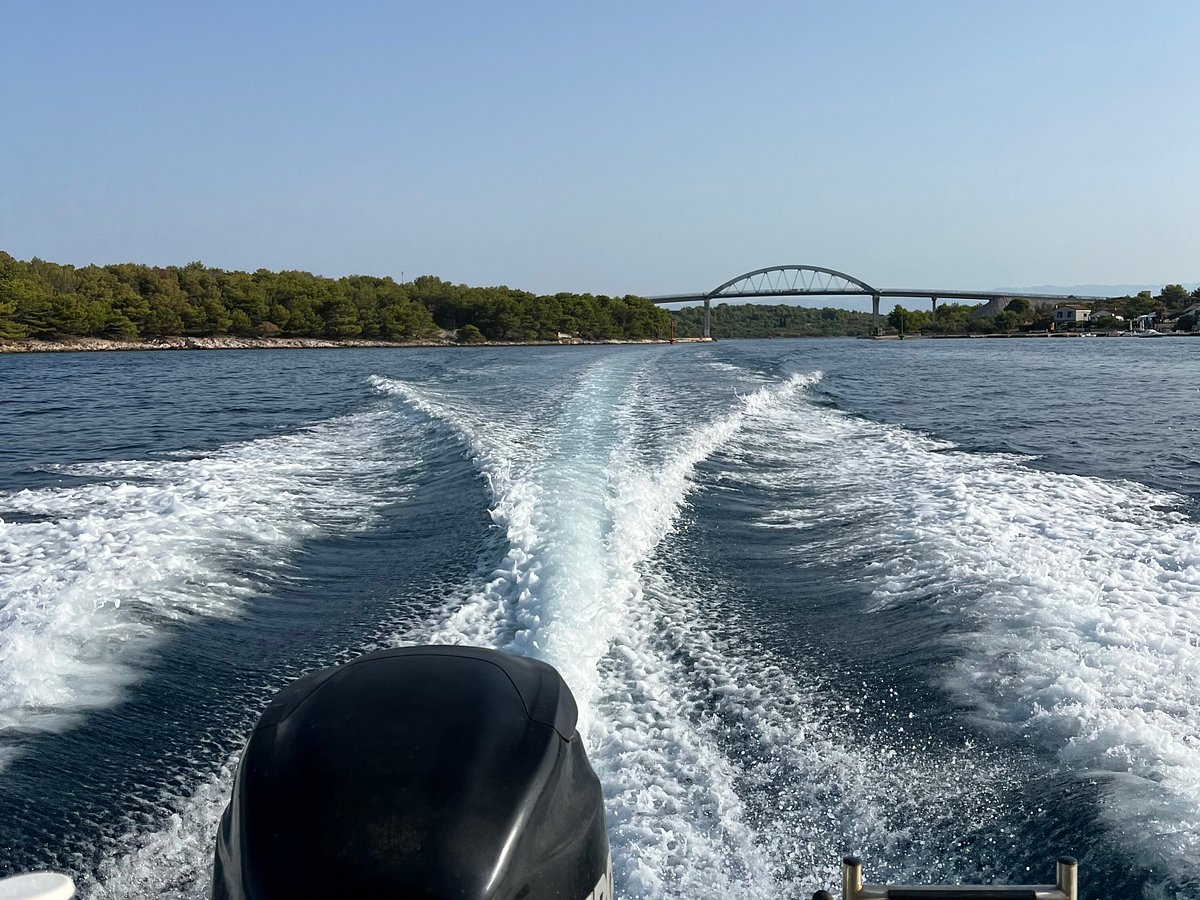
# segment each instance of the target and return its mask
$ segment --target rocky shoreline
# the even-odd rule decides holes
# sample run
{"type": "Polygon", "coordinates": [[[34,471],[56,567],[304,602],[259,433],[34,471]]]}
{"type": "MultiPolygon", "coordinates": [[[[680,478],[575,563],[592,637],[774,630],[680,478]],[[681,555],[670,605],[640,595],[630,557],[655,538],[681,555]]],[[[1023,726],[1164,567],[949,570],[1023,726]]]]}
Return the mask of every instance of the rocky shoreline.
{"type": "MultiPolygon", "coordinates": [[[[219,337],[164,337],[143,341],[94,338],[72,338],[56,341],[25,339],[0,339],[0,353],[124,351],[309,349],[391,348],[414,347],[490,346],[516,346],[510,343],[487,342],[467,345],[457,343],[448,336],[444,337],[401,342],[391,341],[351,339],[337,340],[314,338],[256,338],[223,336],[219,337]]],[[[527,343],[522,345],[542,345],[666,343],[660,340],[623,341],[585,341],[578,339],[527,343]]]]}

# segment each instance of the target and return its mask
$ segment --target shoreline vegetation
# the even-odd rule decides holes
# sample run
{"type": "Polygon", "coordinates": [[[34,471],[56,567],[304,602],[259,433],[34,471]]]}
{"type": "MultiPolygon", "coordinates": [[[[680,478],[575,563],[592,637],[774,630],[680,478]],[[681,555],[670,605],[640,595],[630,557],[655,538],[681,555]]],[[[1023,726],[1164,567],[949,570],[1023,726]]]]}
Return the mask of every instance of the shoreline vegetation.
{"type": "MultiPolygon", "coordinates": [[[[692,306],[669,311],[642,297],[566,293],[539,295],[503,286],[473,287],[426,275],[403,283],[387,277],[350,276],[334,279],[299,271],[228,271],[193,262],[183,266],[154,267],[132,263],[76,267],[37,259],[21,261],[0,250],[0,353],[105,350],[155,350],[590,344],[695,341],[703,334],[704,307],[692,306]]],[[[1117,334],[1135,317],[1152,314],[1180,334],[1197,328],[1200,293],[1175,284],[1153,297],[1150,292],[1105,301],[1102,308],[1070,302],[1032,305],[1026,298],[996,300],[982,306],[948,303],[938,307],[937,315],[896,306],[886,317],[884,335],[872,335],[872,316],[864,312],[783,304],[713,304],[711,329],[715,338],[859,337],[908,338],[1063,336],[1076,333],[1117,334]],[[1071,306],[1088,312],[1066,331],[1053,325],[1055,305],[1071,306]]]]}
{"type": "Polygon", "coordinates": [[[24,262],[0,251],[0,340],[52,342],[98,340],[162,347],[162,342],[190,341],[271,341],[270,346],[291,346],[277,341],[324,341],[335,347],[353,341],[407,344],[556,343],[665,340],[671,335],[671,315],[643,297],[566,293],[539,295],[503,286],[472,287],[425,275],[408,282],[370,276],[324,277],[301,271],[226,271],[194,262],[184,266],[153,267],[134,263],[77,267],[34,259],[24,262]]]}
{"type": "MultiPolygon", "coordinates": [[[[1137,317],[1154,316],[1155,328],[1165,328],[1169,334],[1192,333],[1200,322],[1200,288],[1189,292],[1180,284],[1167,284],[1157,296],[1148,291],[1101,302],[1082,303],[1068,297],[1052,301],[1000,298],[981,305],[950,303],[939,304],[935,318],[929,310],[911,310],[898,305],[880,318],[885,338],[1010,337],[1118,334],[1127,330],[1137,317]],[[1065,307],[1082,311],[1071,324],[1055,323],[1055,309],[1065,307]]],[[[839,336],[871,337],[871,317],[868,313],[777,304],[747,303],[735,305],[722,303],[712,306],[712,333],[718,338],[741,338],[839,336]]],[[[702,307],[689,307],[672,312],[679,334],[701,334],[703,319],[702,307]]]]}

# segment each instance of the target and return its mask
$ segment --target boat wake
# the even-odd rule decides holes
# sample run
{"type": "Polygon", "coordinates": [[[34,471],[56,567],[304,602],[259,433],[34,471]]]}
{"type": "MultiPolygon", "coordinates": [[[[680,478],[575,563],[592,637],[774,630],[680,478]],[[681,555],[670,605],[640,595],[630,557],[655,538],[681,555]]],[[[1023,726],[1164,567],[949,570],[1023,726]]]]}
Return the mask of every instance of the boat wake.
{"type": "Polygon", "coordinates": [[[979,720],[1021,739],[1032,737],[1054,756],[1065,772],[1100,782],[1100,818],[1116,844],[1146,867],[1194,885],[1200,873],[1200,719],[1200,534],[1195,522],[1178,511],[1184,499],[1132,483],[1038,471],[1025,458],[968,452],[901,428],[876,424],[817,404],[770,409],[757,430],[743,435],[738,450],[755,464],[730,473],[771,491],[778,505],[759,525],[791,534],[796,555],[840,567],[873,587],[867,616],[897,611],[926,618],[925,642],[935,634],[953,660],[941,682],[948,694],[973,707],[979,720]]]}
{"type": "MultiPolygon", "coordinates": [[[[1058,775],[1101,780],[1100,824],[1144,867],[1172,866],[1179,878],[1153,881],[1150,890],[1169,893],[1193,876],[1200,794],[1196,696],[1200,554],[1195,525],[1170,509],[1177,499],[1136,485],[1038,472],[1018,457],[964,452],[906,429],[874,423],[832,409],[819,396],[822,375],[812,372],[775,380],[743,372],[738,382],[749,392],[715,399],[706,420],[695,422],[671,400],[679,391],[642,355],[607,356],[576,373],[556,404],[502,411],[469,386],[375,376],[371,386],[389,402],[460,442],[472,471],[487,484],[498,563],[472,583],[448,586],[442,609],[385,637],[382,644],[447,643],[488,646],[540,658],[558,667],[580,703],[580,729],[605,790],[618,897],[778,898],[833,886],[838,858],[849,850],[869,855],[873,874],[892,880],[936,881],[1011,875],[1014,862],[1061,849],[1019,847],[1012,821],[1044,814],[1024,807],[1029,780],[1058,775]],[[917,625],[894,638],[925,654],[933,646],[944,661],[927,675],[950,704],[969,709],[982,730],[1034,739],[1036,754],[920,731],[897,704],[881,718],[819,672],[778,653],[728,599],[718,571],[680,565],[701,492],[770,498],[754,524],[800,570],[817,563],[864,587],[865,604],[848,612],[876,621],[902,610],[917,625]]],[[[168,801],[173,812],[159,833],[131,832],[91,887],[93,896],[202,896],[214,828],[228,790],[231,761],[191,793],[168,801]]],[[[364,454],[360,443],[342,446],[354,474],[364,454]]]]}
{"type": "MultiPolygon", "coordinates": [[[[624,896],[769,896],[831,882],[838,854],[849,845],[877,847],[890,860],[909,860],[921,824],[946,814],[921,810],[953,808],[955,835],[968,823],[986,823],[995,792],[1008,779],[1003,767],[977,755],[972,768],[955,756],[912,747],[906,759],[877,741],[843,745],[829,737],[842,729],[806,673],[785,673],[763,649],[713,637],[730,629],[696,591],[669,574],[658,553],[679,522],[690,493],[704,486],[699,468],[772,410],[791,408],[820,380],[820,373],[796,375],[736,399],[725,413],[701,425],[650,423],[647,411],[665,408],[651,378],[598,366],[578,384],[559,421],[532,444],[522,427],[507,429],[465,400],[404,382],[377,378],[376,387],[400,397],[455,430],[492,489],[492,519],[507,537],[510,552],[485,586],[453,604],[423,632],[397,635],[399,641],[480,644],[543,658],[560,669],[581,704],[581,728],[606,791],[617,885],[624,896]],[[977,803],[947,804],[968,785],[977,803]],[[783,772],[800,783],[779,784],[783,772]]],[[[924,854],[915,869],[927,873],[945,864],[944,847],[924,854]]]]}
{"type": "Polygon", "coordinates": [[[398,467],[417,464],[384,451],[379,438],[388,432],[386,410],[326,422],[299,433],[237,444],[197,458],[118,461],[57,467],[65,485],[0,495],[0,754],[17,752],[24,737],[71,726],[84,711],[111,705],[138,676],[140,661],[172,625],[197,618],[234,616],[271,579],[287,578],[293,553],[304,538],[324,529],[368,528],[374,508],[397,497],[379,488],[398,467]]]}

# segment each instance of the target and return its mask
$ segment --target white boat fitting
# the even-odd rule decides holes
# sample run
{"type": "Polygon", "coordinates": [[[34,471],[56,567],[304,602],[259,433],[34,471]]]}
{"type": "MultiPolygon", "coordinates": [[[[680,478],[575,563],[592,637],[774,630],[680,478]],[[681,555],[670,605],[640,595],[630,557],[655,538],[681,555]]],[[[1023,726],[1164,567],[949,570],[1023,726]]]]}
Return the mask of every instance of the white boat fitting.
{"type": "Polygon", "coordinates": [[[34,872],[0,879],[0,900],[69,900],[75,896],[75,885],[70,877],[60,874],[48,872],[34,872]]]}

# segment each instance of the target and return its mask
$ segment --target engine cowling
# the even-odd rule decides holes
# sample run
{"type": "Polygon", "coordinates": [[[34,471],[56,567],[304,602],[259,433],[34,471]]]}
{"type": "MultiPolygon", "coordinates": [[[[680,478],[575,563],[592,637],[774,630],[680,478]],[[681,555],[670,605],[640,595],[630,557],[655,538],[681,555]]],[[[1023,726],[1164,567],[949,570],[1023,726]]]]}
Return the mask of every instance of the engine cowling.
{"type": "Polygon", "coordinates": [[[428,646],[379,651],[300,679],[279,693],[258,721],[241,758],[230,803],[220,823],[214,865],[212,900],[280,900],[393,897],[468,900],[611,899],[611,871],[601,789],[576,730],[577,708],[569,689],[555,670],[542,662],[479,648],[428,646]]]}

